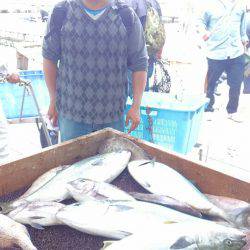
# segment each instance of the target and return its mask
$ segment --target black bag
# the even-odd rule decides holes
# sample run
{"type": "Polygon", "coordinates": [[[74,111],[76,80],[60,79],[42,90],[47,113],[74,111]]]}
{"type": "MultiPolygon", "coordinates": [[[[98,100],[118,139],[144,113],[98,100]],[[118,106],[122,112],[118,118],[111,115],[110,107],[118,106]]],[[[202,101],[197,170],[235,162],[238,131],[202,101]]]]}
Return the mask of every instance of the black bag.
{"type": "Polygon", "coordinates": [[[169,93],[171,88],[171,78],[168,72],[167,67],[167,62],[161,59],[157,59],[155,63],[154,82],[152,87],[150,89],[151,91],[156,92],[165,93],[169,93]]]}
{"type": "MultiPolygon", "coordinates": [[[[45,148],[49,146],[48,142],[47,141],[43,127],[39,124],[39,120],[40,119],[36,118],[36,122],[40,137],[40,143],[42,148],[45,148]]],[[[59,132],[57,131],[48,129],[49,136],[51,140],[52,144],[53,145],[58,144],[59,140],[59,132]]]]}

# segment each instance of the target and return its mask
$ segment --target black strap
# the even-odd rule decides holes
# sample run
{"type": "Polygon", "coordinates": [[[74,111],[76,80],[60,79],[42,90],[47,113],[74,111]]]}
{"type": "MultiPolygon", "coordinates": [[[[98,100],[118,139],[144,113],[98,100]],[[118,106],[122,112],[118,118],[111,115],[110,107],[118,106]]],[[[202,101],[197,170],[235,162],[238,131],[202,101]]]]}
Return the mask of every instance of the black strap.
{"type": "MultiPolygon", "coordinates": [[[[49,22],[50,27],[49,32],[46,34],[45,39],[49,38],[52,34],[59,33],[60,33],[65,19],[66,19],[68,6],[67,4],[67,0],[66,0],[59,2],[54,8],[50,18],[50,24],[49,22]]],[[[133,10],[125,3],[119,0],[118,0],[114,3],[117,7],[118,13],[121,17],[123,23],[126,29],[128,35],[131,33],[134,21],[134,17],[133,10]]]]}

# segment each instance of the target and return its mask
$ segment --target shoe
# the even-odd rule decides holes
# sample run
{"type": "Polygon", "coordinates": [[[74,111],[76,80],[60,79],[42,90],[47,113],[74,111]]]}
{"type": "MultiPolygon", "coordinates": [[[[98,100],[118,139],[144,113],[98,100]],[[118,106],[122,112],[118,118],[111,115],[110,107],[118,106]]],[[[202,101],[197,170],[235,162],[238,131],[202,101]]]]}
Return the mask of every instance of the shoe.
{"type": "Polygon", "coordinates": [[[228,119],[229,119],[235,122],[242,123],[244,120],[242,116],[240,115],[238,114],[240,113],[231,113],[233,114],[228,114],[228,119]]]}
{"type": "Polygon", "coordinates": [[[209,107],[209,106],[205,108],[205,112],[214,112],[214,108],[213,107],[209,107]]]}

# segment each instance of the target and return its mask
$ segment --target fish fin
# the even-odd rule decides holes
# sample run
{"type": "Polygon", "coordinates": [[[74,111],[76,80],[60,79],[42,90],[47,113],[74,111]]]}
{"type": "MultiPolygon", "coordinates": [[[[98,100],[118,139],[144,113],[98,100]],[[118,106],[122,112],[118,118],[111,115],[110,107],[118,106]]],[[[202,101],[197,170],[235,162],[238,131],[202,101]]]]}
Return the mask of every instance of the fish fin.
{"type": "Polygon", "coordinates": [[[131,235],[131,233],[129,232],[124,231],[120,230],[119,233],[121,233],[123,236],[123,238],[131,235]]]}
{"type": "Polygon", "coordinates": [[[113,243],[117,241],[104,241],[103,243],[103,247],[100,249],[103,250],[107,248],[113,244],[113,243]]]}
{"type": "Polygon", "coordinates": [[[101,194],[98,192],[96,192],[96,194],[95,198],[98,200],[107,200],[109,197],[106,196],[101,194]]]}
{"type": "Polygon", "coordinates": [[[128,211],[133,209],[135,208],[125,205],[109,205],[111,206],[115,206],[115,207],[119,213],[120,212],[121,212],[125,210],[126,211],[128,211]]]}
{"type": "Polygon", "coordinates": [[[30,223],[30,225],[34,228],[41,230],[44,230],[44,226],[43,228],[40,224],[36,223],[30,223]]]}
{"type": "Polygon", "coordinates": [[[46,217],[38,216],[33,216],[28,218],[31,218],[29,219],[35,220],[44,219],[46,217]]]}
{"type": "Polygon", "coordinates": [[[99,159],[97,160],[92,163],[91,164],[91,165],[96,166],[101,166],[103,163],[103,159],[99,159]]]}
{"type": "Polygon", "coordinates": [[[164,224],[175,224],[177,222],[173,221],[164,221],[164,224]]]}
{"type": "Polygon", "coordinates": [[[194,244],[195,244],[194,240],[193,240],[189,238],[184,236],[185,237],[181,237],[169,248],[172,249],[184,249],[194,244]]]}

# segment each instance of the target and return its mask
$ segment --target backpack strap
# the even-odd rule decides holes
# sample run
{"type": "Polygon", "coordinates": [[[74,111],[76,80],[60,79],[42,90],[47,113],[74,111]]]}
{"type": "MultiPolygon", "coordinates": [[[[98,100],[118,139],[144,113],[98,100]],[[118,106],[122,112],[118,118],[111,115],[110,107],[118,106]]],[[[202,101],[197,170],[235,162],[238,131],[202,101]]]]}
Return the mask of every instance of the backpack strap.
{"type": "MultiPolygon", "coordinates": [[[[67,8],[68,8],[67,4],[67,0],[62,0],[64,1],[59,2],[54,8],[50,18],[50,28],[48,33],[46,34],[45,39],[56,33],[60,33],[65,19],[67,14],[67,8]]],[[[115,4],[117,11],[120,16],[128,34],[130,34],[131,33],[134,21],[134,14],[132,8],[130,8],[127,4],[120,0],[115,0],[115,4]]]]}
{"type": "Polygon", "coordinates": [[[129,34],[132,32],[132,28],[134,23],[134,19],[135,17],[133,9],[130,7],[124,2],[120,0],[116,0],[115,3],[116,8],[117,6],[118,14],[119,14],[126,29],[128,35],[129,34]]]}
{"type": "Polygon", "coordinates": [[[62,2],[57,3],[53,10],[53,12],[51,13],[49,25],[50,25],[49,30],[50,31],[46,34],[45,39],[49,37],[53,34],[58,33],[60,34],[65,18],[66,20],[67,10],[67,0],[60,1],[62,2]]]}

